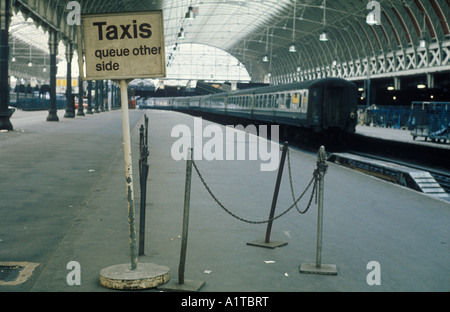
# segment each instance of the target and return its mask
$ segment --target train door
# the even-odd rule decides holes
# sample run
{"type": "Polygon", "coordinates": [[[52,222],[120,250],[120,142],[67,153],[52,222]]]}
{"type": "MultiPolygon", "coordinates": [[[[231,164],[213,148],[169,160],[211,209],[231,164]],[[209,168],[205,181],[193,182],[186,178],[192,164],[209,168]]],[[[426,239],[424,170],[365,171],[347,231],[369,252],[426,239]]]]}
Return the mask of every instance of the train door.
{"type": "Polygon", "coordinates": [[[346,108],[345,101],[346,103],[345,88],[343,85],[335,84],[329,84],[324,87],[323,112],[323,124],[324,128],[333,127],[341,127],[345,126],[346,108]]]}

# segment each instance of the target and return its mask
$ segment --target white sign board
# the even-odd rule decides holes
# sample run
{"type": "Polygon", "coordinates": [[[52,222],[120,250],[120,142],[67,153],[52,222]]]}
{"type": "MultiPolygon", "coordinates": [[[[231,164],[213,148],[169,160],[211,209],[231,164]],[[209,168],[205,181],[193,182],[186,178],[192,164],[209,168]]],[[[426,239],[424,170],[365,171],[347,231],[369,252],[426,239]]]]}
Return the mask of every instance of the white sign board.
{"type": "Polygon", "coordinates": [[[140,12],[119,13],[96,15],[92,14],[82,15],[82,21],[86,69],[86,80],[113,79],[156,78],[165,77],[166,71],[163,17],[162,11],[146,11],[140,12]]]}

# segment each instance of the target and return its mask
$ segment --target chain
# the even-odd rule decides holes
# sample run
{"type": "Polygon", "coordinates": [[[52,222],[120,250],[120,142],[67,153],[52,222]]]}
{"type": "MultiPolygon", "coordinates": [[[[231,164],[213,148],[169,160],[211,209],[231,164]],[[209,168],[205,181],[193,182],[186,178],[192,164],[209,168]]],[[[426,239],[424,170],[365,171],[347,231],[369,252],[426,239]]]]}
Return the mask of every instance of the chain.
{"type": "MultiPolygon", "coordinates": [[[[317,182],[319,178],[319,177],[318,173],[320,169],[318,167],[313,173],[313,178],[305,190],[300,196],[299,199],[303,197],[303,196],[309,188],[314,179],[314,184],[313,191],[312,191],[310,199],[306,208],[304,211],[301,211],[297,205],[298,200],[295,199],[293,183],[292,179],[291,166],[290,155],[290,151],[288,148],[287,152],[288,164],[288,169],[290,186],[292,198],[294,202],[294,205],[297,211],[301,214],[305,214],[309,209],[311,205],[312,199],[315,193],[315,203],[317,203],[317,182]]],[[[319,167],[319,162],[317,164],[319,167]]]]}
{"type": "Polygon", "coordinates": [[[194,160],[193,159],[192,163],[202,183],[209,194],[218,205],[226,212],[233,217],[241,221],[252,224],[261,224],[271,222],[281,217],[291,210],[294,206],[301,213],[298,208],[297,204],[307,191],[314,182],[314,184],[310,199],[308,205],[306,209],[303,213],[304,213],[308,210],[311,204],[314,194],[316,194],[316,203],[317,201],[317,187],[318,175],[316,174],[317,168],[315,171],[311,180],[306,188],[302,194],[295,200],[294,196],[294,203],[288,208],[283,212],[276,216],[267,220],[261,221],[253,221],[242,218],[238,216],[225,207],[220,201],[213,193],[207,184],[205,180],[201,174],[194,160]]]}

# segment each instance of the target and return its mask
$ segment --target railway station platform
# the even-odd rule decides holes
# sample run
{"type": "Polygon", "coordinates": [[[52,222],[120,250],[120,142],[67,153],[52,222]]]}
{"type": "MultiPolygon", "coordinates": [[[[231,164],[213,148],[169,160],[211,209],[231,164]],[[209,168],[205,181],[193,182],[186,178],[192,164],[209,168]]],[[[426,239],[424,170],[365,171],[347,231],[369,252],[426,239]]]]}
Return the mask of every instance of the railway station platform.
{"type": "MultiPolygon", "coordinates": [[[[450,291],[449,254],[450,235],[448,228],[450,221],[450,203],[395,185],[329,162],[325,180],[323,227],[322,264],[336,264],[337,276],[299,273],[300,264],[316,262],[317,207],[314,203],[305,214],[299,214],[294,208],[273,222],[271,240],[287,242],[285,246],[273,249],[250,246],[246,243],[264,238],[267,225],[247,223],[230,215],[211,198],[194,170],[192,177],[189,230],[185,275],[186,279],[206,282],[199,292],[256,292],[261,296],[284,292],[444,292],[450,291]]],[[[57,123],[45,122],[46,112],[17,112],[10,118],[15,131],[0,133],[0,262],[39,264],[25,282],[17,285],[0,284],[0,292],[116,292],[98,285],[99,273],[104,267],[130,262],[125,175],[123,154],[121,112],[113,111],[70,119],[61,118],[57,123]],[[78,262],[81,269],[79,284],[69,285],[68,277],[72,271],[66,267],[72,261],[78,262]]],[[[171,280],[177,280],[182,228],[186,161],[173,159],[172,147],[181,139],[171,135],[174,128],[181,125],[191,130],[189,139],[202,139],[205,147],[210,139],[194,131],[196,118],[176,112],[153,110],[130,110],[130,121],[132,140],[135,207],[138,221],[140,193],[138,180],[139,128],[144,121],[144,113],[149,117],[149,172],[147,196],[145,255],[138,258],[139,263],[153,263],[169,267],[171,280]]],[[[234,214],[243,219],[257,221],[268,219],[277,171],[262,171],[258,160],[203,160],[194,160],[205,181],[218,200],[234,214]]],[[[291,149],[290,158],[295,196],[299,196],[310,180],[316,165],[316,156],[291,149]]],[[[284,211],[293,204],[287,171],[285,166],[275,216],[284,211]]],[[[308,200],[299,201],[299,208],[304,211],[308,200]]],[[[214,124],[201,119],[203,129],[214,124]]],[[[255,148],[248,137],[247,146],[255,148]]],[[[147,292],[161,292],[157,287],[147,292]]],[[[151,300],[159,300],[156,293],[151,300]]]]}
{"type": "Polygon", "coordinates": [[[411,144],[415,144],[425,146],[429,146],[447,150],[450,150],[450,142],[444,143],[433,142],[430,140],[426,140],[422,137],[418,137],[415,141],[409,130],[405,130],[393,128],[389,128],[372,126],[365,126],[357,125],[356,130],[356,134],[364,136],[372,137],[387,140],[396,141],[411,144]]]}

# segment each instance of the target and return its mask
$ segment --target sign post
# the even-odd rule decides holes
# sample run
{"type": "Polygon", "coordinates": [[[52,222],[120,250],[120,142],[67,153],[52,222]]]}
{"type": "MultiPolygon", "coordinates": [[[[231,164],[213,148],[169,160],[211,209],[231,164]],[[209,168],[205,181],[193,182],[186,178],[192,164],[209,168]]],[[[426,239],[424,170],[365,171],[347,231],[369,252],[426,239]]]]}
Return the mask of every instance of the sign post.
{"type": "Polygon", "coordinates": [[[148,11],[146,12],[133,12],[96,15],[82,15],[82,22],[86,69],[86,80],[120,80],[123,133],[126,184],[129,230],[130,252],[131,264],[120,264],[101,269],[99,281],[102,286],[114,289],[126,289],[130,290],[152,288],[170,281],[167,267],[149,263],[138,263],[137,250],[132,165],[128,103],[127,81],[137,78],[156,78],[165,76],[165,55],[162,11],[148,11]]]}

